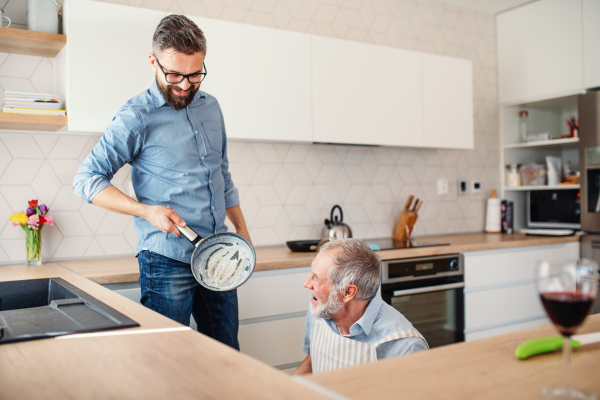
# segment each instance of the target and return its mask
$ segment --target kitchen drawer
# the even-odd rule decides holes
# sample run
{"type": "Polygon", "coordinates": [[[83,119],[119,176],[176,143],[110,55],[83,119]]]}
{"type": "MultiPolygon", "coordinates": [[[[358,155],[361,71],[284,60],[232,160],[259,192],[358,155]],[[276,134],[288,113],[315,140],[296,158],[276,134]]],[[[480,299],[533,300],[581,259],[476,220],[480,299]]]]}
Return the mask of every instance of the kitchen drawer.
{"type": "Polygon", "coordinates": [[[500,327],[478,331],[465,334],[465,341],[469,341],[481,339],[499,335],[518,331],[548,324],[551,323],[549,319],[545,317],[536,319],[524,322],[507,325],[500,327]]]}
{"type": "Polygon", "coordinates": [[[271,273],[267,275],[263,275],[259,272],[254,274],[247,282],[238,289],[239,317],[242,320],[290,313],[305,312],[309,309],[310,294],[309,290],[303,287],[303,283],[308,277],[310,273],[310,268],[302,268],[302,272],[289,273],[289,270],[285,270],[278,273],[271,273]]]}
{"type": "Polygon", "coordinates": [[[537,291],[534,283],[525,284],[489,290],[465,293],[465,328],[466,332],[478,328],[489,329],[506,324],[517,323],[528,319],[539,318],[545,316],[537,291]]]}
{"type": "Polygon", "coordinates": [[[465,277],[465,286],[467,290],[478,287],[504,284],[529,280],[533,280],[536,262],[545,259],[550,260],[571,258],[576,260],[580,255],[580,246],[578,242],[554,245],[518,248],[504,250],[464,253],[465,277]]]}
{"type": "Polygon", "coordinates": [[[289,318],[244,325],[240,325],[239,338],[241,352],[273,366],[283,365],[300,362],[307,356],[302,350],[303,337],[305,324],[305,316],[301,317],[289,318]]]}

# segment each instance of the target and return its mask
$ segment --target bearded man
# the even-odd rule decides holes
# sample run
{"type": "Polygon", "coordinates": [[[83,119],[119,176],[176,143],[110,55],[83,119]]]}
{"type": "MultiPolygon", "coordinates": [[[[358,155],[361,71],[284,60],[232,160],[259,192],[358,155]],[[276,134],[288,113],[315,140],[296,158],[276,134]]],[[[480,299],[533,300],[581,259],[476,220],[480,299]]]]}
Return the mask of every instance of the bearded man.
{"type": "Polygon", "coordinates": [[[365,243],[357,239],[343,239],[329,242],[321,247],[311,266],[311,274],[303,286],[311,291],[312,295],[310,309],[307,314],[303,345],[303,349],[308,355],[293,375],[324,372],[336,369],[411,353],[428,349],[428,345],[422,336],[400,312],[384,302],[378,292],[380,284],[380,260],[376,253],[365,243]]]}
{"type": "Polygon", "coordinates": [[[213,292],[199,285],[191,272],[190,261],[194,247],[180,234],[175,224],[182,227],[188,225],[202,237],[227,230],[225,216],[229,218],[238,233],[251,240],[239,204],[239,196],[228,170],[227,145],[223,115],[216,98],[199,90],[200,84],[207,74],[204,62],[206,54],[206,40],[202,31],[191,20],[181,15],[169,15],[161,20],[153,36],[153,52],[148,56],[156,80],[149,89],[129,100],[116,114],[98,143],[84,161],[74,179],[74,192],[85,200],[110,211],[134,216],[134,224],[138,234],[136,252],[140,269],[141,303],[146,306],[185,325],[190,324],[190,314],[194,317],[199,331],[239,350],[237,291],[213,292]],[[137,200],[125,195],[109,183],[115,173],[127,162],[132,166],[131,177],[137,200]]]}

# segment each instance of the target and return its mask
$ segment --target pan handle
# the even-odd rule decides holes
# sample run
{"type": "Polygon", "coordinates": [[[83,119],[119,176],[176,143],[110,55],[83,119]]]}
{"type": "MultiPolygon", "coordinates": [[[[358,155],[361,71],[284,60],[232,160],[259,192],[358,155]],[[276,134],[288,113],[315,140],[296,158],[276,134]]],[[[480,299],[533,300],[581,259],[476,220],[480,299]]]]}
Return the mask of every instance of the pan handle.
{"type": "Polygon", "coordinates": [[[198,242],[202,241],[202,237],[199,235],[192,229],[189,226],[181,227],[176,224],[175,225],[182,235],[188,239],[192,244],[192,245],[196,246],[198,242]]]}

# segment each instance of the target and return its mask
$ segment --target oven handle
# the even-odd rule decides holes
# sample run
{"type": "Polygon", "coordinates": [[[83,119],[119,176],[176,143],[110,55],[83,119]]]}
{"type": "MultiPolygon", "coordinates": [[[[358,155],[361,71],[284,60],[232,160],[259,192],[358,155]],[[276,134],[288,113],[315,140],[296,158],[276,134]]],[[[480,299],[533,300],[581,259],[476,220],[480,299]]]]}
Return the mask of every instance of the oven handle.
{"type": "Polygon", "coordinates": [[[459,283],[455,283],[440,285],[421,288],[410,289],[402,290],[398,290],[393,292],[393,296],[395,297],[414,294],[430,292],[446,290],[453,289],[464,288],[465,286],[464,281],[459,283]]]}

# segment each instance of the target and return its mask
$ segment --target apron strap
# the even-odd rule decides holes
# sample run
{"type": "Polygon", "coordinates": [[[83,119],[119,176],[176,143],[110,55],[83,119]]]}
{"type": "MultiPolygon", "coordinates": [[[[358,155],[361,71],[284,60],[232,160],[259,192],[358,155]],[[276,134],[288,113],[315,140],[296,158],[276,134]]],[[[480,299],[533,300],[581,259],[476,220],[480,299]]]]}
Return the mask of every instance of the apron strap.
{"type": "Polygon", "coordinates": [[[413,337],[422,339],[426,344],[429,350],[429,345],[425,339],[418,331],[413,329],[398,331],[392,334],[385,337],[373,345],[376,347],[384,343],[399,339],[413,337]]]}

